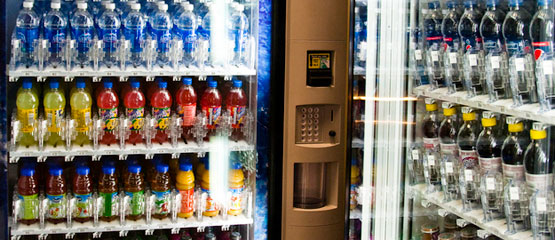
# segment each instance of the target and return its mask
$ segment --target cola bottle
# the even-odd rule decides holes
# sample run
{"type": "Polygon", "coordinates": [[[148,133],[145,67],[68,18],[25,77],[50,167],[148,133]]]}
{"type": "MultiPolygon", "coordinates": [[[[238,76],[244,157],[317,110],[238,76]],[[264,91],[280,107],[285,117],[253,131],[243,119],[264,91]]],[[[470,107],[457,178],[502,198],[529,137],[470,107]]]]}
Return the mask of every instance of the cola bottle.
{"type": "Polygon", "coordinates": [[[423,141],[424,147],[426,151],[439,151],[440,139],[438,134],[439,122],[437,111],[438,107],[435,99],[429,98],[425,99],[426,110],[426,114],[424,117],[422,125],[423,141]]]}
{"type": "Polygon", "coordinates": [[[442,156],[452,155],[458,158],[458,147],[456,141],[459,124],[456,113],[456,104],[447,102],[443,102],[442,105],[444,117],[445,117],[441,123],[439,128],[440,146],[442,156]]]}
{"type": "Polygon", "coordinates": [[[468,168],[478,165],[478,154],[476,150],[476,142],[478,135],[479,131],[479,127],[476,114],[474,109],[470,107],[462,107],[461,110],[463,118],[463,123],[460,128],[457,137],[457,142],[459,149],[459,153],[461,164],[461,166],[468,168]]]}

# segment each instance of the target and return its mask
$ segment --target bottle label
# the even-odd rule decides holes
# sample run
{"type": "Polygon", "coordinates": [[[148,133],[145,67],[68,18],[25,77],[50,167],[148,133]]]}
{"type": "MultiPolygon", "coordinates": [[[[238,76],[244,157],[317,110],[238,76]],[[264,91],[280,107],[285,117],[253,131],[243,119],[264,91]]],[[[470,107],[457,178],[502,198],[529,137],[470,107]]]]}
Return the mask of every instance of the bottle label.
{"type": "Polygon", "coordinates": [[[45,108],[45,113],[47,121],[48,126],[47,130],[50,132],[59,132],[61,129],[59,124],[57,123],[63,118],[64,110],[65,109],[61,108],[53,109],[45,108]]]}
{"type": "Polygon", "coordinates": [[[169,213],[169,204],[170,196],[170,192],[169,190],[167,191],[160,192],[156,191],[152,191],[155,197],[154,208],[154,214],[157,214],[164,215],[169,213]]]}
{"type": "Polygon", "coordinates": [[[182,105],[178,105],[178,113],[181,118],[182,118],[183,122],[182,126],[193,126],[195,121],[196,113],[196,103],[192,103],[194,104],[182,105]]]}
{"type": "Polygon", "coordinates": [[[192,213],[194,210],[194,188],[190,188],[192,189],[184,190],[180,190],[179,192],[181,195],[181,206],[180,213],[184,214],[188,213],[192,213]]]}
{"type": "Polygon", "coordinates": [[[478,165],[478,155],[476,151],[472,150],[463,150],[459,148],[460,160],[462,165],[460,166],[464,166],[466,168],[471,168],[477,165],[478,165]]]}
{"type": "Polygon", "coordinates": [[[524,165],[512,165],[503,163],[502,165],[504,177],[507,178],[518,180],[524,180],[525,170],[525,169],[524,165]]]}
{"type": "Polygon", "coordinates": [[[25,28],[21,28],[17,27],[16,30],[16,38],[21,41],[22,45],[22,52],[29,53],[30,53],[35,50],[34,49],[34,42],[39,36],[39,31],[38,27],[36,28],[29,29],[25,28]]]}
{"type": "Polygon", "coordinates": [[[231,196],[230,203],[230,207],[229,209],[233,211],[233,210],[238,211],[242,210],[242,199],[243,187],[239,187],[241,188],[230,188],[231,196]]]}
{"type": "Polygon", "coordinates": [[[88,52],[90,47],[93,35],[94,28],[92,27],[90,27],[85,28],[80,28],[82,29],[74,28],[73,31],[73,35],[76,36],[77,48],[78,52],[82,53],[87,52],[88,52]]]}
{"type": "Polygon", "coordinates": [[[232,128],[238,129],[238,128],[242,127],[244,123],[243,123],[245,115],[246,115],[246,106],[228,106],[227,109],[230,112],[232,120],[232,128]]]}
{"type": "Polygon", "coordinates": [[[117,125],[117,120],[118,110],[117,108],[113,108],[111,109],[99,109],[99,114],[104,124],[103,126],[103,130],[106,131],[110,132],[114,130],[117,125]]]}
{"type": "Polygon", "coordinates": [[[551,42],[547,41],[549,42],[533,42],[532,45],[534,48],[534,54],[535,60],[539,60],[544,54],[545,53],[551,53],[553,50],[553,46],[552,48],[551,42]]]}
{"type": "Polygon", "coordinates": [[[351,184],[350,187],[350,199],[349,203],[350,205],[350,209],[355,209],[358,204],[358,193],[359,189],[358,184],[351,184]]]}
{"type": "Polygon", "coordinates": [[[523,40],[518,40],[516,41],[508,41],[506,44],[507,50],[509,57],[518,56],[523,57],[523,55],[529,53],[530,51],[530,47],[527,41],[523,40]]]}
{"type": "Polygon", "coordinates": [[[217,212],[218,210],[213,199],[212,198],[210,194],[210,191],[205,189],[201,188],[202,192],[207,194],[205,205],[205,211],[203,212],[212,213],[217,212]]]}
{"type": "Polygon", "coordinates": [[[462,39],[464,43],[465,48],[464,46],[465,53],[470,51],[471,52],[476,52],[481,50],[482,48],[482,44],[481,46],[482,39],[478,37],[476,38],[467,38],[463,37],[462,39]]]}
{"type": "Polygon", "coordinates": [[[91,217],[92,204],[91,203],[91,194],[75,194],[76,201],[75,205],[74,216],[78,218],[86,218],[91,217]]]}
{"type": "Polygon", "coordinates": [[[486,51],[486,53],[499,52],[502,50],[501,47],[502,46],[500,41],[499,38],[487,38],[485,39],[484,40],[484,48],[486,51]]]}
{"type": "Polygon", "coordinates": [[[89,130],[89,126],[91,122],[91,107],[84,109],[72,109],[72,118],[77,121],[76,131],[80,133],[86,132],[89,130]]]}
{"type": "Polygon", "coordinates": [[[441,143],[440,145],[441,151],[444,156],[447,155],[451,155],[457,157],[459,156],[459,152],[458,145],[456,144],[447,144],[441,143]]]}
{"type": "Polygon", "coordinates": [[[17,114],[18,112],[18,120],[21,121],[21,131],[24,133],[29,133],[33,132],[34,128],[34,124],[37,117],[38,111],[38,109],[34,108],[36,109],[18,109],[17,114]]]}
{"type": "Polygon", "coordinates": [[[480,157],[479,160],[480,168],[484,171],[490,171],[497,172],[501,171],[502,167],[502,160],[500,157],[488,158],[484,158],[480,157]]]}
{"type": "Polygon", "coordinates": [[[126,195],[130,197],[129,212],[130,215],[140,215],[144,213],[144,209],[145,205],[144,200],[145,202],[144,195],[144,191],[140,190],[142,191],[134,192],[125,192],[126,195]]]}
{"type": "Polygon", "coordinates": [[[156,122],[155,125],[155,129],[162,131],[167,129],[168,128],[170,113],[171,115],[171,109],[169,108],[155,108],[154,106],[153,110],[153,114],[155,118],[156,122]]]}
{"type": "Polygon", "coordinates": [[[427,150],[431,150],[438,149],[438,148],[440,144],[440,139],[438,138],[423,138],[424,148],[427,150]]]}
{"type": "Polygon", "coordinates": [[[160,53],[164,53],[169,51],[169,46],[171,38],[171,34],[169,30],[153,30],[157,39],[158,49],[156,50],[160,53]]]}
{"type": "Polygon", "coordinates": [[[23,204],[22,208],[22,214],[21,218],[25,220],[30,220],[37,219],[39,214],[38,210],[39,202],[38,198],[38,194],[34,194],[32,195],[25,195],[27,196],[22,195],[18,195],[20,200],[22,200],[23,204]]]}
{"type": "Polygon", "coordinates": [[[144,108],[142,107],[140,108],[127,108],[126,110],[128,119],[130,123],[129,130],[136,131],[142,130],[142,128],[144,125],[144,108]]]}
{"type": "Polygon", "coordinates": [[[129,28],[125,27],[124,30],[125,39],[130,41],[130,51],[134,53],[138,53],[142,52],[142,47],[140,46],[143,46],[146,38],[146,35],[144,31],[144,27],[129,28]]]}
{"type": "Polygon", "coordinates": [[[50,46],[49,51],[52,53],[57,53],[61,51],[63,49],[66,38],[66,36],[65,31],[60,29],[44,28],[44,32],[45,38],[49,40],[50,46]]]}
{"type": "Polygon", "coordinates": [[[553,174],[535,174],[525,173],[525,176],[527,184],[531,190],[540,189],[540,190],[545,189],[552,185],[553,178],[553,174]]]}
{"type": "Polygon", "coordinates": [[[202,107],[202,111],[206,116],[208,120],[207,125],[206,127],[209,129],[216,129],[219,123],[221,115],[221,106],[217,106],[219,107],[202,107]]]}
{"type": "Polygon", "coordinates": [[[119,208],[118,199],[118,193],[116,192],[110,192],[106,193],[104,192],[100,192],[100,196],[103,199],[101,208],[100,209],[101,216],[106,217],[110,217],[116,215],[118,215],[118,206],[119,208]]]}
{"type": "Polygon", "coordinates": [[[195,44],[197,39],[197,37],[193,30],[180,30],[181,35],[183,42],[183,50],[188,53],[189,53],[193,52],[195,48],[195,44]]]}
{"type": "Polygon", "coordinates": [[[47,218],[54,219],[60,219],[66,217],[66,194],[58,195],[52,195],[46,194],[46,198],[48,199],[47,212],[47,218]]]}
{"type": "Polygon", "coordinates": [[[100,29],[99,31],[100,37],[103,41],[104,45],[104,51],[107,52],[115,52],[117,48],[116,49],[118,38],[119,40],[119,28],[117,29],[100,29]]]}

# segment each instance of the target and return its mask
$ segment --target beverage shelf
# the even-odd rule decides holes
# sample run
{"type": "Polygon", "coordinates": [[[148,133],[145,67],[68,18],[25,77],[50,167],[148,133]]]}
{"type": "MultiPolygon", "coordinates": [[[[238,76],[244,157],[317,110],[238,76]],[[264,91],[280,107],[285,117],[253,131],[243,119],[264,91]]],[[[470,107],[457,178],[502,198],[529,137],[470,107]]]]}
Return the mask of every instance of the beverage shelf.
{"type": "Polygon", "coordinates": [[[544,112],[540,112],[540,106],[538,103],[528,104],[514,108],[512,99],[503,99],[490,103],[487,95],[481,95],[471,98],[467,98],[467,92],[463,91],[457,92],[453,94],[449,94],[447,88],[440,88],[429,92],[429,86],[421,86],[416,88],[415,88],[413,93],[417,96],[422,96],[441,100],[486,110],[496,112],[521,118],[528,119],[553,125],[555,125],[555,110],[544,112]]]}
{"type": "MultiPolygon", "coordinates": [[[[43,150],[39,150],[38,147],[23,148],[19,147],[14,151],[10,151],[9,154],[10,162],[13,163],[17,162],[22,157],[37,157],[41,159],[57,156],[62,157],[66,157],[66,161],[70,161],[74,156],[91,156],[97,159],[101,156],[106,155],[118,155],[122,159],[129,155],[146,155],[151,157],[155,154],[174,154],[177,156],[181,153],[204,153],[209,151],[212,147],[211,143],[207,142],[201,146],[194,142],[185,143],[184,141],[178,141],[178,145],[174,147],[169,143],[159,144],[153,143],[151,148],[147,148],[146,144],[129,145],[125,145],[125,148],[120,148],[119,145],[113,145],[109,146],[100,144],[99,149],[94,149],[92,145],[88,146],[76,146],[69,150],[64,147],[58,147],[46,146],[43,150]]],[[[243,141],[229,141],[228,149],[231,151],[251,151],[255,149],[255,146],[243,141]]],[[[218,146],[221,146],[220,142],[218,146]]]]}
{"type": "Polygon", "coordinates": [[[12,239],[17,236],[32,235],[41,235],[45,237],[50,234],[66,234],[66,238],[71,238],[71,235],[78,233],[94,233],[95,238],[101,238],[101,232],[118,232],[124,236],[127,231],[131,231],[167,229],[177,230],[183,228],[197,228],[202,229],[206,227],[218,226],[227,227],[234,225],[247,225],[255,223],[252,218],[243,214],[236,216],[228,216],[225,219],[223,216],[209,217],[202,217],[198,219],[194,217],[187,219],[178,218],[176,222],[172,222],[170,218],[162,220],[154,219],[148,224],[144,219],[136,221],[127,221],[125,225],[120,225],[118,221],[112,222],[99,222],[97,227],[92,222],[82,223],[75,222],[69,229],[64,223],[56,224],[46,224],[44,228],[40,229],[38,224],[27,225],[19,224],[17,228],[12,227],[11,230],[12,239]]]}
{"type": "Polygon", "coordinates": [[[426,184],[419,184],[411,187],[411,189],[413,196],[419,195],[421,199],[424,199],[423,205],[431,203],[448,212],[452,213],[465,220],[466,221],[458,221],[457,224],[462,225],[469,223],[473,224],[482,229],[478,233],[478,237],[484,238],[491,234],[506,240],[512,240],[533,239],[533,235],[531,231],[518,232],[514,234],[507,233],[507,227],[505,218],[493,220],[489,222],[484,222],[484,217],[482,209],[473,210],[468,212],[464,212],[462,202],[461,200],[457,200],[446,202],[443,199],[443,192],[426,193],[426,184]]]}

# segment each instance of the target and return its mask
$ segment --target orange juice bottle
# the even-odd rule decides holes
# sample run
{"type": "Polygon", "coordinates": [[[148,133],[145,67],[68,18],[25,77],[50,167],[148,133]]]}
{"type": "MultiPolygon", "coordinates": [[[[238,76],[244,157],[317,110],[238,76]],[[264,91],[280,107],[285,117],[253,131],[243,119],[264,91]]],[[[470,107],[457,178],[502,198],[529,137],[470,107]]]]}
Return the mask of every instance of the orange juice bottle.
{"type": "Polygon", "coordinates": [[[229,179],[228,177],[229,185],[229,189],[231,193],[230,206],[229,211],[228,209],[228,214],[233,216],[241,214],[243,210],[242,204],[243,198],[242,200],[242,195],[244,188],[244,174],[242,170],[242,166],[240,162],[233,162],[232,167],[229,173],[229,179]]]}
{"type": "Polygon", "coordinates": [[[188,218],[192,216],[194,211],[194,194],[195,178],[193,172],[193,168],[191,163],[187,161],[179,163],[179,169],[176,176],[176,188],[182,196],[181,203],[181,208],[178,213],[177,216],[181,218],[188,218]]]}
{"type": "Polygon", "coordinates": [[[215,204],[215,203],[210,194],[210,176],[209,165],[209,161],[204,162],[205,170],[204,172],[203,170],[200,186],[201,184],[201,187],[202,193],[206,193],[207,195],[206,199],[205,208],[202,215],[212,217],[219,215],[219,209],[215,204]]]}

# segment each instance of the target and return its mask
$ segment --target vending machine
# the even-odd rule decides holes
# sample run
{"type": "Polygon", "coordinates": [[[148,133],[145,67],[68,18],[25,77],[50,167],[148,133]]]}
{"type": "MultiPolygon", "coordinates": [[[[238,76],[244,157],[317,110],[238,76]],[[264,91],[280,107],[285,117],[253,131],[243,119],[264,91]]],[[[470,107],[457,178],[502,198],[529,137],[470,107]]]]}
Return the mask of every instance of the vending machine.
{"type": "Polygon", "coordinates": [[[553,180],[554,142],[553,78],[554,6],[551,0],[398,0],[394,1],[355,1],[351,40],[353,44],[352,59],[352,133],[349,168],[350,200],[348,239],[553,239],[555,199],[553,180]]]}
{"type": "Polygon", "coordinates": [[[272,0],[191,0],[141,1],[129,0],[10,0],[3,3],[3,28],[5,80],[1,82],[2,146],[0,180],[2,184],[1,239],[267,239],[268,214],[268,144],[269,140],[268,119],[272,14],[272,0]]]}

